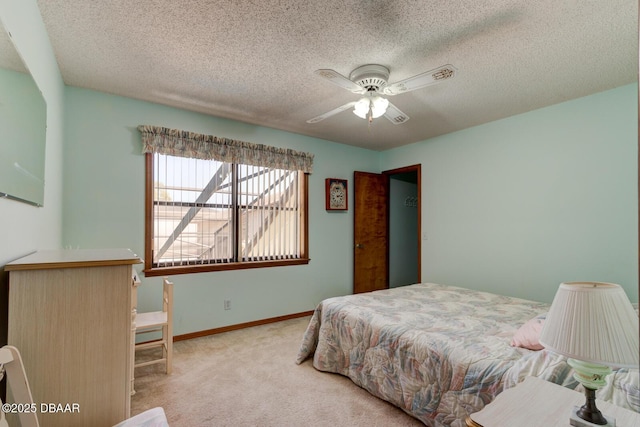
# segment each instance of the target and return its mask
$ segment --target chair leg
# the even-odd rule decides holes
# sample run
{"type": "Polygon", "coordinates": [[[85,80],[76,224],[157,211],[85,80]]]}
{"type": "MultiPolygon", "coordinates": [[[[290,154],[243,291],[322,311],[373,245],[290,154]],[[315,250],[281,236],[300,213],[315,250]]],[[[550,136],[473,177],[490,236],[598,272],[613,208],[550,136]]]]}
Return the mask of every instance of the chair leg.
{"type": "Polygon", "coordinates": [[[166,373],[171,375],[172,369],[172,362],[173,342],[172,329],[170,325],[165,326],[166,330],[166,345],[165,349],[166,351],[165,355],[166,359],[166,373]]]}

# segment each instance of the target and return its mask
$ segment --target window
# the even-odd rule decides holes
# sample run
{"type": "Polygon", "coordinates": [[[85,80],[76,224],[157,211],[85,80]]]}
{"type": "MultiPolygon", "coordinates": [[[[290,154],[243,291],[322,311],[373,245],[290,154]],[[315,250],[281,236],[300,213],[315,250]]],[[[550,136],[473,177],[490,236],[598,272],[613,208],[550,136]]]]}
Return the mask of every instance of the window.
{"type": "Polygon", "coordinates": [[[308,263],[308,221],[307,208],[308,174],[299,170],[179,156],[157,152],[146,152],[146,223],[145,274],[149,276],[272,266],[295,265],[308,263]]]}

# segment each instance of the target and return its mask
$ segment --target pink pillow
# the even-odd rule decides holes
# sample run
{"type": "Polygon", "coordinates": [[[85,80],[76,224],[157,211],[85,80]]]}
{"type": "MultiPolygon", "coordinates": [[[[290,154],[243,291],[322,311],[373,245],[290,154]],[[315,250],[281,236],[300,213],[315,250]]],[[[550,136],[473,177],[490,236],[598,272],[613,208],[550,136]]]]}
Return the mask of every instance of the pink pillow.
{"type": "Polygon", "coordinates": [[[513,337],[511,342],[511,346],[534,350],[542,350],[544,347],[538,342],[546,315],[541,315],[530,320],[520,327],[513,337]]]}

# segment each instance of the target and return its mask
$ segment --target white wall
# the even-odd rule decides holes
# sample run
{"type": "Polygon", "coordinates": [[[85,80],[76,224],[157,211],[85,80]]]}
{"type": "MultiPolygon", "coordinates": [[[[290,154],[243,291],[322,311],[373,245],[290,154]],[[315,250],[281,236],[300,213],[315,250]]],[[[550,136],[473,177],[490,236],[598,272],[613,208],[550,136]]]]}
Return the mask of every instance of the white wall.
{"type": "MultiPolygon", "coordinates": [[[[0,20],[11,34],[15,46],[40,89],[47,105],[47,116],[44,206],[40,208],[12,200],[0,199],[0,224],[2,224],[2,236],[0,240],[0,267],[13,260],[39,249],[60,248],[62,236],[62,173],[63,117],[64,87],[50,43],[35,0],[0,0],[0,20]]],[[[6,306],[6,274],[0,274],[0,314],[0,345],[5,339],[6,306]]]]}
{"type": "Polygon", "coordinates": [[[428,140],[382,153],[381,169],[385,170],[416,163],[422,163],[422,230],[429,239],[422,242],[422,280],[473,288],[549,302],[553,299],[559,282],[580,280],[607,281],[622,284],[632,301],[638,301],[638,246],[637,85],[633,84],[428,140]]]}
{"type": "MultiPolygon", "coordinates": [[[[379,153],[294,134],[83,89],[66,87],[66,135],[64,184],[65,190],[64,245],[76,248],[127,247],[140,255],[144,255],[144,156],[137,126],[141,124],[157,125],[310,152],[315,155],[314,171],[310,178],[310,265],[178,275],[172,277],[175,287],[175,321],[174,330],[177,335],[311,310],[324,298],[352,293],[352,249],[353,221],[352,208],[345,214],[329,214],[324,209],[324,181],[326,177],[346,178],[351,186],[353,170],[378,172],[379,153]],[[231,299],[232,310],[223,310],[223,299],[231,299]]],[[[140,310],[148,310],[159,306],[161,278],[143,278],[139,294],[140,310]]]]}

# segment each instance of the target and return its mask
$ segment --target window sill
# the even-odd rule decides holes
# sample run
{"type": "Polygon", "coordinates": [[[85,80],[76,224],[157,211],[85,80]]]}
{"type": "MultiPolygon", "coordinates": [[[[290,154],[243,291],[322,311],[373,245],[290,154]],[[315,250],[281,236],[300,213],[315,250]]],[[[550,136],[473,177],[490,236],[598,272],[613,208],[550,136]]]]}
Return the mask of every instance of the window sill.
{"type": "Polygon", "coordinates": [[[220,271],[239,270],[257,268],[262,268],[288,266],[295,265],[304,265],[309,263],[310,259],[304,258],[302,259],[268,261],[262,261],[244,262],[217,264],[213,264],[186,266],[147,268],[143,271],[146,277],[163,276],[170,276],[182,274],[188,274],[209,272],[220,271]]]}

